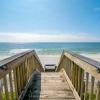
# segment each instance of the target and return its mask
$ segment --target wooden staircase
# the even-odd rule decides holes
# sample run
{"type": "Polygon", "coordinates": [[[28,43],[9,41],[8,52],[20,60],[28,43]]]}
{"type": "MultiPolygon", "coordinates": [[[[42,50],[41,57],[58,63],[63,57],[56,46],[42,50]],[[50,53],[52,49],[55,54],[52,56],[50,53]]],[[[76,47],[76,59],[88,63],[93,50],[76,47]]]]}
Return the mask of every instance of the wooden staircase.
{"type": "MultiPolygon", "coordinates": [[[[0,61],[0,100],[100,100],[100,62],[95,61],[89,58],[73,53],[69,51],[64,51],[58,64],[53,71],[57,71],[55,72],[43,72],[46,71],[39,59],[35,51],[33,49],[32,51],[28,51],[21,53],[0,61]]],[[[51,59],[44,58],[47,62],[51,59]]],[[[48,63],[44,62],[46,63],[48,67],[48,63]]]]}
{"type": "Polygon", "coordinates": [[[33,82],[33,83],[28,90],[27,93],[26,98],[25,96],[24,100],[76,100],[71,89],[70,89],[69,85],[64,76],[62,72],[43,72],[39,74],[36,74],[34,79],[33,82]]]}

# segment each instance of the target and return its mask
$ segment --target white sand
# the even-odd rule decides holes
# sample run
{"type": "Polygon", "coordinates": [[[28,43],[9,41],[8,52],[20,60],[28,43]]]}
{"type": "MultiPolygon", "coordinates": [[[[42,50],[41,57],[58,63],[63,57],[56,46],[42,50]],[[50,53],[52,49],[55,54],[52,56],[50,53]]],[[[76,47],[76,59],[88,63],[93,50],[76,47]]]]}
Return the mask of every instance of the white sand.
{"type": "Polygon", "coordinates": [[[0,54],[0,60],[2,60],[6,58],[11,57],[9,56],[3,55],[2,57],[0,54]]]}
{"type": "Polygon", "coordinates": [[[43,66],[46,64],[54,64],[58,65],[58,63],[60,59],[61,55],[38,55],[41,62],[43,66]]]}
{"type": "MultiPolygon", "coordinates": [[[[40,59],[43,66],[46,64],[54,64],[58,65],[61,55],[38,55],[40,59]]],[[[100,53],[96,54],[82,54],[82,55],[95,60],[100,62],[100,53]]],[[[2,60],[9,57],[10,56],[3,55],[2,57],[0,54],[0,60],[2,60]]]]}
{"type": "MultiPolygon", "coordinates": [[[[61,55],[38,55],[41,61],[43,66],[46,64],[54,64],[58,65],[61,55]]],[[[100,62],[100,54],[82,54],[82,55],[95,60],[100,62]]]]}

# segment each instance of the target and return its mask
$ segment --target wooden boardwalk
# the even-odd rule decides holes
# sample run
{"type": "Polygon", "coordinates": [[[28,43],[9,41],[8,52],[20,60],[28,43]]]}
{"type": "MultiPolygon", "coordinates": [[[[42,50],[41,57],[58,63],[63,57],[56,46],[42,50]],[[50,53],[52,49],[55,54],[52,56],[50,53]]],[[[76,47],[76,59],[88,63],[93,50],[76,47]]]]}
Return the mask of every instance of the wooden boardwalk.
{"type": "Polygon", "coordinates": [[[46,71],[43,66],[44,64],[48,65],[49,64],[54,64],[55,66],[54,60],[50,55],[50,58],[49,59],[45,58],[44,59],[41,63],[35,51],[33,49],[32,51],[28,51],[21,53],[0,61],[0,83],[4,83],[1,85],[0,86],[0,100],[100,100],[100,62],[98,62],[80,55],[67,51],[65,51],[63,52],[59,62],[56,67],[56,68],[55,72],[43,72],[46,71]]]}
{"type": "Polygon", "coordinates": [[[43,73],[39,74],[36,75],[32,85],[31,86],[27,92],[27,94],[25,98],[23,99],[30,100],[76,100],[71,89],[70,89],[69,85],[64,76],[62,72],[41,72],[43,73]]]}

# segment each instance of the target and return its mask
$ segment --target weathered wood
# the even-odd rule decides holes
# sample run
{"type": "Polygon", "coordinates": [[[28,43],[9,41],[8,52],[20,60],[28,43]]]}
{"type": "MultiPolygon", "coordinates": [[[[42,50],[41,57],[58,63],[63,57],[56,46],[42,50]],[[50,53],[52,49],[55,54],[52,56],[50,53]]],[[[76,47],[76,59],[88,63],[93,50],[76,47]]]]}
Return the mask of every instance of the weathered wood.
{"type": "MultiPolygon", "coordinates": [[[[75,53],[70,51],[65,51],[64,54],[68,54],[73,56],[74,57],[79,59],[90,64],[90,65],[96,67],[94,68],[100,69],[100,62],[97,61],[89,58],[75,53]]],[[[68,57],[68,56],[67,55],[67,57],[68,57]]],[[[73,59],[73,58],[72,57],[72,59],[73,59]]]]}
{"type": "Polygon", "coordinates": [[[0,100],[4,100],[3,99],[2,87],[0,87],[0,100]]]}
{"type": "Polygon", "coordinates": [[[78,93],[80,96],[81,88],[81,74],[82,76],[81,72],[81,68],[79,68],[78,73],[78,93]]]}
{"type": "MultiPolygon", "coordinates": [[[[62,56],[60,64],[58,67],[59,71],[63,68],[64,68],[67,75],[68,83],[72,84],[71,83],[72,80],[73,86],[71,85],[74,88],[73,93],[77,91],[81,97],[85,94],[85,96],[84,100],[86,100],[86,94],[88,89],[88,74],[92,74],[92,78],[91,91],[89,99],[92,100],[93,91],[94,87],[94,78],[98,81],[100,81],[100,75],[98,71],[97,71],[99,68],[98,63],[100,66],[100,63],[89,59],[82,56],[67,52],[62,56]],[[87,72],[86,77],[86,82],[84,79],[84,72],[87,72]],[[85,86],[84,84],[85,82],[85,86]],[[75,89],[76,87],[76,91],[75,89]],[[85,88],[85,92],[84,91],[85,88]]],[[[43,70],[41,66],[41,64],[36,54],[32,52],[26,52],[19,55],[15,56],[15,58],[13,57],[9,59],[3,60],[5,61],[0,62],[0,79],[6,77],[6,76],[9,72],[10,74],[12,69],[14,73],[14,84],[16,96],[16,100],[19,97],[22,91],[22,90],[26,85],[26,84],[28,81],[34,70],[37,69],[40,71],[43,70]],[[8,65],[10,66],[7,66],[8,65]]],[[[56,76],[52,76],[55,74],[47,75],[47,72],[46,75],[43,76],[41,82],[42,82],[41,85],[43,86],[42,90],[46,84],[46,88],[45,87],[46,92],[41,92],[44,94],[41,96],[41,100],[42,99],[47,96],[45,95],[46,93],[50,94],[49,97],[52,96],[52,99],[54,99],[54,95],[58,99],[57,97],[60,92],[60,94],[62,97],[59,99],[67,99],[70,97],[66,98],[67,97],[63,98],[64,97],[64,93],[60,91],[58,91],[61,88],[60,86],[65,86],[65,80],[61,81],[62,77],[56,76]],[[53,95],[51,95],[51,91],[46,90],[47,87],[49,90],[52,83],[52,89],[56,90],[56,93],[54,94],[54,90],[53,93],[52,91],[53,95]],[[59,89],[57,87],[58,85],[59,87],[59,89]],[[58,89],[57,91],[56,89],[56,88],[58,89]],[[56,86],[55,85],[56,82],[56,86]],[[46,82],[47,81],[49,82],[46,82]]],[[[98,87],[96,99],[99,100],[100,96],[100,90],[99,86],[100,86],[99,84],[98,87]]],[[[12,88],[11,92],[13,93],[13,87],[11,86],[12,84],[12,80],[9,73],[10,86],[10,90],[12,88]]],[[[7,80],[5,80],[5,82],[6,94],[7,96],[7,80]]],[[[37,95],[33,96],[37,98],[37,95]]],[[[69,99],[73,99],[75,98],[71,98],[69,99]]],[[[65,90],[68,91],[68,89],[65,90]]],[[[11,95],[13,96],[12,93],[11,95]]],[[[8,98],[9,100],[9,97],[8,98]]]]}
{"type": "Polygon", "coordinates": [[[80,94],[81,98],[81,100],[84,94],[84,71],[85,70],[81,69],[81,90],[80,94]]]}
{"type": "MultiPolygon", "coordinates": [[[[81,57],[78,57],[78,55],[76,56],[69,53],[67,52],[63,55],[69,58],[70,59],[77,64],[79,66],[98,80],[100,81],[100,74],[98,73],[98,71],[97,71],[100,65],[100,63],[99,62],[95,62],[95,64],[92,63],[95,61],[93,60],[93,62],[92,62],[92,59],[90,63],[88,60],[87,61],[85,60],[86,57],[84,58],[84,60],[81,57]],[[99,65],[99,66],[98,65],[99,65]],[[96,67],[95,67],[96,66],[96,67]]],[[[82,56],[83,57],[83,56],[82,56]]],[[[88,58],[87,59],[88,59],[88,58]]]]}
{"type": "Polygon", "coordinates": [[[75,88],[77,92],[78,88],[78,66],[76,64],[76,68],[75,72],[76,70],[75,81],[75,88]]]}
{"type": "Polygon", "coordinates": [[[31,50],[24,52],[18,54],[5,59],[0,61],[0,67],[1,67],[17,59],[22,57],[22,56],[26,55],[30,53],[31,53],[35,52],[33,50],[29,51],[31,50]]]}
{"type": "MultiPolygon", "coordinates": [[[[26,60],[23,64],[23,86],[25,86],[25,76],[26,78],[25,74],[25,70],[26,60]]],[[[29,78],[28,75],[28,69],[27,72],[27,80],[29,78]]]]}
{"type": "Polygon", "coordinates": [[[75,98],[75,100],[81,100],[79,96],[71,82],[64,69],[60,70],[62,71],[65,77],[65,78],[67,81],[69,85],[69,86],[71,89],[75,98]]]}
{"type": "Polygon", "coordinates": [[[89,100],[92,100],[92,98],[94,91],[94,83],[95,79],[92,75],[91,80],[91,89],[90,93],[89,100]]]}
{"type": "Polygon", "coordinates": [[[12,70],[9,74],[10,86],[11,99],[14,100],[14,93],[13,85],[12,81],[13,83],[12,76],[12,70]]]}
{"type": "MultiPolygon", "coordinates": [[[[63,67],[65,69],[67,76],[68,74],[68,77],[70,72],[72,76],[72,78],[70,80],[72,81],[74,88],[77,88],[75,89],[79,92],[78,93],[83,100],[84,97],[84,100],[88,99],[87,98],[86,96],[88,95],[88,77],[89,78],[87,74],[86,77],[86,82],[84,79],[85,73],[83,72],[86,72],[93,77],[98,81],[100,81],[100,62],[95,61],[91,59],[77,54],[67,51],[65,52],[64,52],[60,60],[60,62],[58,66],[58,70],[56,71],[60,71],[63,67]],[[69,62],[69,60],[74,63],[73,68],[72,65],[70,66],[70,63],[68,68],[65,66],[67,62],[68,64],[69,62]],[[67,69],[69,68],[69,67],[71,68],[72,67],[72,70],[67,69]],[[78,66],[78,70],[77,68],[76,66],[78,66]],[[69,73],[67,72],[69,71],[69,73]]],[[[90,89],[91,93],[89,95],[90,95],[89,98],[91,100],[93,99],[91,99],[94,94],[93,93],[94,83],[92,79],[91,87],[91,91],[90,89]]],[[[97,93],[96,96],[98,93],[97,91],[97,93]]]]}
{"type": "MultiPolygon", "coordinates": [[[[19,65],[24,61],[25,61],[26,55],[27,57],[28,58],[33,55],[34,55],[34,58],[37,63],[37,64],[40,68],[42,72],[43,70],[42,65],[38,57],[35,52],[36,51],[31,50],[33,51],[28,51],[21,53],[18,54],[8,58],[1,61],[0,62],[0,79],[10,72],[11,68],[12,70],[19,65]],[[7,66],[8,64],[9,66],[10,67],[7,66]]],[[[33,64],[35,65],[35,63],[33,64]]],[[[37,66],[35,66],[35,67],[36,67],[37,66]]]]}
{"type": "Polygon", "coordinates": [[[98,81],[97,88],[96,100],[100,100],[100,81],[98,81]]]}
{"type": "Polygon", "coordinates": [[[72,89],[71,91],[70,85],[66,79],[63,73],[61,72],[45,72],[47,73],[43,73],[35,75],[35,81],[33,81],[33,83],[30,87],[31,90],[28,90],[32,92],[28,92],[27,90],[27,94],[25,98],[35,100],[35,99],[38,100],[36,99],[41,100],[47,100],[51,99],[58,100],[64,100],[62,99],[69,100],[67,99],[72,100],[78,100],[80,99],[76,99],[74,95],[72,89]]]}
{"type": "Polygon", "coordinates": [[[75,67],[73,62],[73,68],[72,79],[72,84],[75,85],[75,67]]]}
{"type": "Polygon", "coordinates": [[[73,85],[73,62],[71,60],[71,79],[73,85]]]}
{"type": "MultiPolygon", "coordinates": [[[[40,68],[42,72],[43,70],[42,65],[38,57],[35,52],[36,51],[31,50],[33,51],[29,51],[21,53],[18,54],[8,58],[1,61],[0,62],[0,79],[4,79],[4,84],[5,92],[7,100],[11,99],[13,100],[16,96],[16,100],[18,100],[18,99],[22,93],[24,88],[25,88],[26,84],[28,81],[34,70],[36,70],[38,67],[40,71],[40,68]],[[8,75],[7,74],[9,74],[9,79],[7,76],[7,81],[5,77],[8,75]],[[9,90],[10,93],[8,93],[8,88],[9,90]],[[13,69],[13,73],[12,71],[13,69]],[[14,79],[14,83],[13,81],[14,79]],[[7,84],[8,83],[10,84],[7,84]],[[9,86],[11,87],[8,87],[9,86]]],[[[0,96],[0,100],[2,99],[2,94],[0,91],[1,95],[0,96]]]]}
{"type": "Polygon", "coordinates": [[[4,83],[5,93],[6,100],[9,100],[9,95],[8,88],[7,84],[8,86],[7,81],[7,79],[5,75],[4,79],[4,83]]]}
{"type": "Polygon", "coordinates": [[[20,79],[20,84],[21,92],[23,87],[23,82],[22,71],[22,67],[23,67],[21,62],[21,65],[19,67],[19,73],[20,77],[19,75],[20,79]]]}
{"type": "Polygon", "coordinates": [[[18,92],[18,95],[20,95],[21,91],[20,80],[20,76],[19,69],[19,65],[16,69],[16,78],[17,86],[18,90],[17,88],[18,92]]]}
{"type": "Polygon", "coordinates": [[[88,84],[89,78],[89,74],[90,73],[86,72],[86,76],[85,87],[85,91],[84,100],[87,100],[88,99],[87,95],[88,91],[88,84]]]}
{"type": "Polygon", "coordinates": [[[21,78],[21,89],[25,88],[24,87],[23,82],[23,75],[24,77],[23,72],[23,63],[22,63],[20,68],[21,78]]]}
{"type": "Polygon", "coordinates": [[[18,91],[17,82],[16,73],[16,69],[13,70],[14,77],[14,81],[15,93],[16,99],[18,99],[18,91]]]}

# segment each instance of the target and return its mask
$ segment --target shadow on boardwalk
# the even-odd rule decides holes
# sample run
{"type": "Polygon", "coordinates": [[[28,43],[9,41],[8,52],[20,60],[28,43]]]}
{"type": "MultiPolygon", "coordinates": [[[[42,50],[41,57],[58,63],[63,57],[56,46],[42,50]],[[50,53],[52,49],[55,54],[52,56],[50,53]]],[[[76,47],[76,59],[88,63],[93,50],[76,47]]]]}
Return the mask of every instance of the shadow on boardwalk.
{"type": "Polygon", "coordinates": [[[34,78],[31,85],[26,94],[23,100],[39,100],[40,99],[41,85],[41,74],[39,73],[37,73],[34,78]]]}

